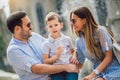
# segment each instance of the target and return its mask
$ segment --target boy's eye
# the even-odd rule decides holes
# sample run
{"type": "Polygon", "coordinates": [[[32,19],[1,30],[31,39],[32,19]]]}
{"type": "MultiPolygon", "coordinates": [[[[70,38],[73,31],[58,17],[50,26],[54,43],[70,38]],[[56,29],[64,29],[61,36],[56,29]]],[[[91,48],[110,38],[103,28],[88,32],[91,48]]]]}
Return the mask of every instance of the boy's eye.
{"type": "Polygon", "coordinates": [[[49,28],[52,28],[52,26],[49,26],[49,28]]]}
{"type": "Polygon", "coordinates": [[[58,24],[55,24],[55,26],[58,26],[58,24]]]}

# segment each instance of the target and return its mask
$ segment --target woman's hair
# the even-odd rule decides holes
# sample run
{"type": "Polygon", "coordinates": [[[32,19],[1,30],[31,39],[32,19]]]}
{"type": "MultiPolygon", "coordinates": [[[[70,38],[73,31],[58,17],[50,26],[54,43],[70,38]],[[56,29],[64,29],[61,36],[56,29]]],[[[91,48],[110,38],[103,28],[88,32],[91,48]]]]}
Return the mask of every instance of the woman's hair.
{"type": "Polygon", "coordinates": [[[58,18],[58,21],[61,22],[62,22],[62,21],[59,15],[55,12],[49,12],[47,15],[45,20],[47,24],[47,21],[50,21],[55,19],[58,18]]]}
{"type": "MultiPolygon", "coordinates": [[[[102,53],[101,55],[102,51],[98,43],[99,42],[96,42],[93,36],[96,34],[96,31],[95,31],[98,27],[98,25],[93,16],[89,9],[86,7],[82,7],[77,9],[76,10],[71,12],[70,17],[71,20],[71,15],[74,14],[80,18],[83,19],[85,18],[86,20],[86,24],[84,26],[84,33],[86,44],[87,50],[91,56],[92,56],[97,60],[101,60],[105,57],[104,56],[102,53]]],[[[79,36],[80,38],[80,36],[79,32],[81,31],[75,32],[79,35],[76,36],[79,36]]]]}

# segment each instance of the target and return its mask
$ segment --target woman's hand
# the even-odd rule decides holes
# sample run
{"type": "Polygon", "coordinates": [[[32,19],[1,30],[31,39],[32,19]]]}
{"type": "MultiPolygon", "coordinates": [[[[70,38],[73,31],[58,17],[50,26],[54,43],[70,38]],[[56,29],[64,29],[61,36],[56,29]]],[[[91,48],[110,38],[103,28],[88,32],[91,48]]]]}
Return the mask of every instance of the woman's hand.
{"type": "Polygon", "coordinates": [[[70,58],[70,62],[73,64],[78,65],[79,63],[79,61],[78,61],[76,56],[74,55],[70,58]]]}
{"type": "Polygon", "coordinates": [[[91,73],[90,75],[84,77],[83,80],[95,80],[93,79],[97,76],[96,75],[95,73],[91,73]]]}

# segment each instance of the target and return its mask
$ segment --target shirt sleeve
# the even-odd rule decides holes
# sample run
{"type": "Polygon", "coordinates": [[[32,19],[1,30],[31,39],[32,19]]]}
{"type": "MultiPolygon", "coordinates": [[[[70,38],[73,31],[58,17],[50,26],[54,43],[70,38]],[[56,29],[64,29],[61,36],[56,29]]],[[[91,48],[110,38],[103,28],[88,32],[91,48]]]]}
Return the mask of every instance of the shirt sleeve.
{"type": "Polygon", "coordinates": [[[82,52],[80,48],[80,42],[79,44],[80,40],[77,39],[76,42],[76,47],[77,57],[78,61],[82,64],[84,64],[85,58],[85,57],[82,52]]]}
{"type": "Polygon", "coordinates": [[[99,38],[101,46],[103,53],[106,51],[112,50],[112,42],[111,37],[109,33],[106,28],[102,28],[100,29],[99,30],[99,38]]]}
{"type": "Polygon", "coordinates": [[[43,48],[42,51],[43,49],[43,54],[49,54],[50,52],[49,53],[50,49],[47,42],[44,42],[43,44],[43,48]]]}
{"type": "MultiPolygon", "coordinates": [[[[7,56],[9,63],[14,67],[18,68],[22,70],[24,70],[28,72],[31,72],[32,73],[31,69],[32,65],[39,63],[38,62],[38,61],[28,55],[24,54],[24,52],[22,50],[18,49],[13,49],[9,51],[8,50],[7,56]]],[[[43,62],[39,62],[40,64],[43,62]]]]}
{"type": "Polygon", "coordinates": [[[72,41],[70,37],[68,37],[69,47],[70,49],[74,48],[73,45],[72,41]]]}
{"type": "Polygon", "coordinates": [[[43,37],[39,34],[34,32],[32,32],[33,36],[32,34],[33,37],[31,38],[37,38],[37,39],[42,41],[40,42],[43,42],[47,39],[43,37]]]}

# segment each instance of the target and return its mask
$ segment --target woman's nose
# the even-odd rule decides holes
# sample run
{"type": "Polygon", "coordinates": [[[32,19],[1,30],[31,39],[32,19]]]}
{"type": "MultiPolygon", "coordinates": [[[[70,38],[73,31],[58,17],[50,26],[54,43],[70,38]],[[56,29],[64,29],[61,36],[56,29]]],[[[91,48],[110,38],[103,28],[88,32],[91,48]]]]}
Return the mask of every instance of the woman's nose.
{"type": "Polygon", "coordinates": [[[74,24],[75,23],[71,22],[71,26],[74,26],[74,24]]]}

